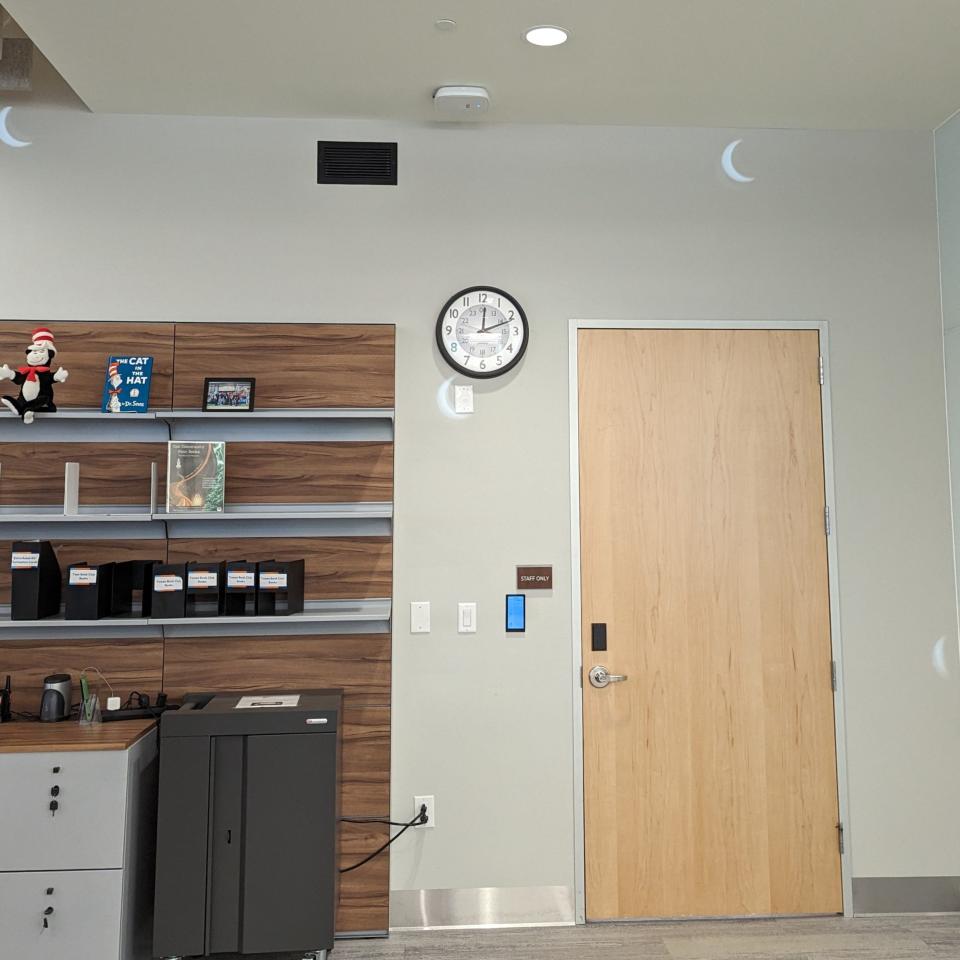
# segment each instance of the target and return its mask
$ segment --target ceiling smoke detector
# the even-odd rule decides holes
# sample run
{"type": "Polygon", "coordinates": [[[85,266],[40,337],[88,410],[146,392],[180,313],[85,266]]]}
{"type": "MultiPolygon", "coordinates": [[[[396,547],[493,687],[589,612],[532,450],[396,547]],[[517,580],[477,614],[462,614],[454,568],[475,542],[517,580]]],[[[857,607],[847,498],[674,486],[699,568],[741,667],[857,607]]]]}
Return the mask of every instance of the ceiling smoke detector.
{"type": "Polygon", "coordinates": [[[433,99],[438,114],[444,120],[466,121],[480,119],[490,108],[490,99],[488,91],[482,86],[451,85],[438,88],[435,92],[433,99]]]}

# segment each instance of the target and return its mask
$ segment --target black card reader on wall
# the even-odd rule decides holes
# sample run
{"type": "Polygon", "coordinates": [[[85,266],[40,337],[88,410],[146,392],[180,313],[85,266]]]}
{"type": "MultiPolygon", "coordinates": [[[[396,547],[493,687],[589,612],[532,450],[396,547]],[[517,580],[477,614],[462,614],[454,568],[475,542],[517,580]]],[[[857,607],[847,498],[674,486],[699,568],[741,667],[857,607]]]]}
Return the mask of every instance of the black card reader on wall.
{"type": "Polygon", "coordinates": [[[506,597],[506,632],[525,632],[526,627],[525,618],[525,602],[526,598],[524,594],[508,594],[506,597]]]}

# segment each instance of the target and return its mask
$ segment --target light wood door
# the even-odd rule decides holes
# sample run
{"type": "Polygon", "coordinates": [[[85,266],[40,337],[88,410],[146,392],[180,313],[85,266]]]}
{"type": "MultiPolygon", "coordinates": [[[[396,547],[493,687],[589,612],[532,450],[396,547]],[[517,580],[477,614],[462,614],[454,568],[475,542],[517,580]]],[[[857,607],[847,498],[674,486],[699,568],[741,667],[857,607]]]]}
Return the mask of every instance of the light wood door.
{"type": "Polygon", "coordinates": [[[586,882],[588,919],[836,913],[842,910],[830,631],[818,332],[809,331],[721,330],[584,330],[579,333],[579,398],[586,882]],[[598,663],[629,679],[596,690],[586,676],[598,663]],[[607,624],[607,651],[592,651],[591,624],[607,624]]]}

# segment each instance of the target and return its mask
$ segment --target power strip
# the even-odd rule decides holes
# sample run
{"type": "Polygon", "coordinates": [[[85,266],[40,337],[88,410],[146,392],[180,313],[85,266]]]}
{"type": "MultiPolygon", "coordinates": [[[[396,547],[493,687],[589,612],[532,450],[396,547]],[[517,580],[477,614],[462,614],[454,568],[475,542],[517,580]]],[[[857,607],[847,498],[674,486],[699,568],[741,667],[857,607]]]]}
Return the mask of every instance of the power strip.
{"type": "Polygon", "coordinates": [[[163,713],[169,710],[174,710],[178,709],[178,705],[166,705],[162,707],[131,708],[109,711],[105,710],[101,711],[101,718],[102,722],[107,722],[125,720],[158,718],[163,713]]]}

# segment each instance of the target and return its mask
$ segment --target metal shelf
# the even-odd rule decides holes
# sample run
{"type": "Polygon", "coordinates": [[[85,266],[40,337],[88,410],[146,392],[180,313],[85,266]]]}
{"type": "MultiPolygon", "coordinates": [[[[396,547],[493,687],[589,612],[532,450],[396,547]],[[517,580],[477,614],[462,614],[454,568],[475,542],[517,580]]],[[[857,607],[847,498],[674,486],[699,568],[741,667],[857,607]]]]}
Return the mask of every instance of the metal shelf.
{"type": "Polygon", "coordinates": [[[61,419],[79,419],[88,420],[92,419],[115,420],[144,420],[155,419],[154,411],[139,413],[128,412],[112,414],[103,412],[94,408],[62,408],[53,413],[47,412],[39,412],[35,414],[36,420],[61,419]]]}
{"type": "Polygon", "coordinates": [[[232,420],[253,419],[294,420],[315,419],[381,419],[394,420],[394,408],[365,408],[329,407],[325,408],[278,408],[247,411],[205,411],[198,409],[152,410],[141,413],[106,413],[94,408],[62,408],[54,413],[36,413],[37,420],[58,419],[107,420],[163,420],[228,418],[232,420]]]}
{"type": "Polygon", "coordinates": [[[390,442],[394,438],[394,408],[329,408],[280,408],[249,411],[203,411],[199,409],[151,410],[141,414],[131,413],[109,414],[93,408],[62,409],[55,413],[39,413],[33,426],[25,426],[17,417],[0,418],[0,441],[29,438],[38,442],[98,442],[108,439],[115,442],[130,442],[173,439],[192,440],[218,439],[228,441],[295,441],[390,442]],[[110,423],[109,436],[104,436],[106,423],[110,423]]]}
{"type": "Polygon", "coordinates": [[[159,410],[151,412],[157,419],[168,420],[193,419],[269,419],[273,420],[338,419],[365,419],[394,420],[394,408],[358,408],[330,407],[328,408],[279,408],[248,411],[206,411],[193,409],[159,410]]]}
{"type": "Polygon", "coordinates": [[[79,514],[65,514],[55,509],[47,511],[40,507],[31,506],[24,512],[9,512],[0,508],[0,524],[5,523],[96,523],[113,522],[118,523],[141,522],[149,522],[156,518],[146,509],[140,511],[120,512],[100,511],[88,508],[82,508],[79,514]]]}
{"type": "Polygon", "coordinates": [[[312,520],[380,520],[393,518],[393,508],[391,502],[356,502],[352,503],[304,504],[250,505],[231,505],[221,512],[163,512],[151,513],[147,510],[123,512],[82,508],[79,514],[65,514],[55,509],[46,510],[38,506],[30,506],[23,512],[8,512],[0,507],[0,524],[9,523],[25,524],[34,523],[95,523],[114,522],[118,523],[164,521],[169,523],[192,522],[312,520]]]}
{"type": "Polygon", "coordinates": [[[191,521],[246,521],[352,519],[391,519],[393,515],[392,502],[355,502],[347,503],[314,504],[298,509],[298,504],[278,504],[275,509],[265,504],[229,506],[222,512],[161,512],[152,515],[154,519],[170,522],[191,521]]]}
{"type": "Polygon", "coordinates": [[[123,617],[94,620],[66,620],[63,615],[37,620],[10,620],[10,605],[0,606],[0,633],[9,634],[15,633],[33,636],[42,633],[54,638],[107,631],[126,631],[135,635],[160,632],[169,636],[243,635],[340,632],[358,632],[339,629],[346,626],[361,627],[363,632],[389,632],[392,604],[389,598],[363,600],[308,601],[302,613],[285,616],[239,616],[160,618],[123,617]]]}

